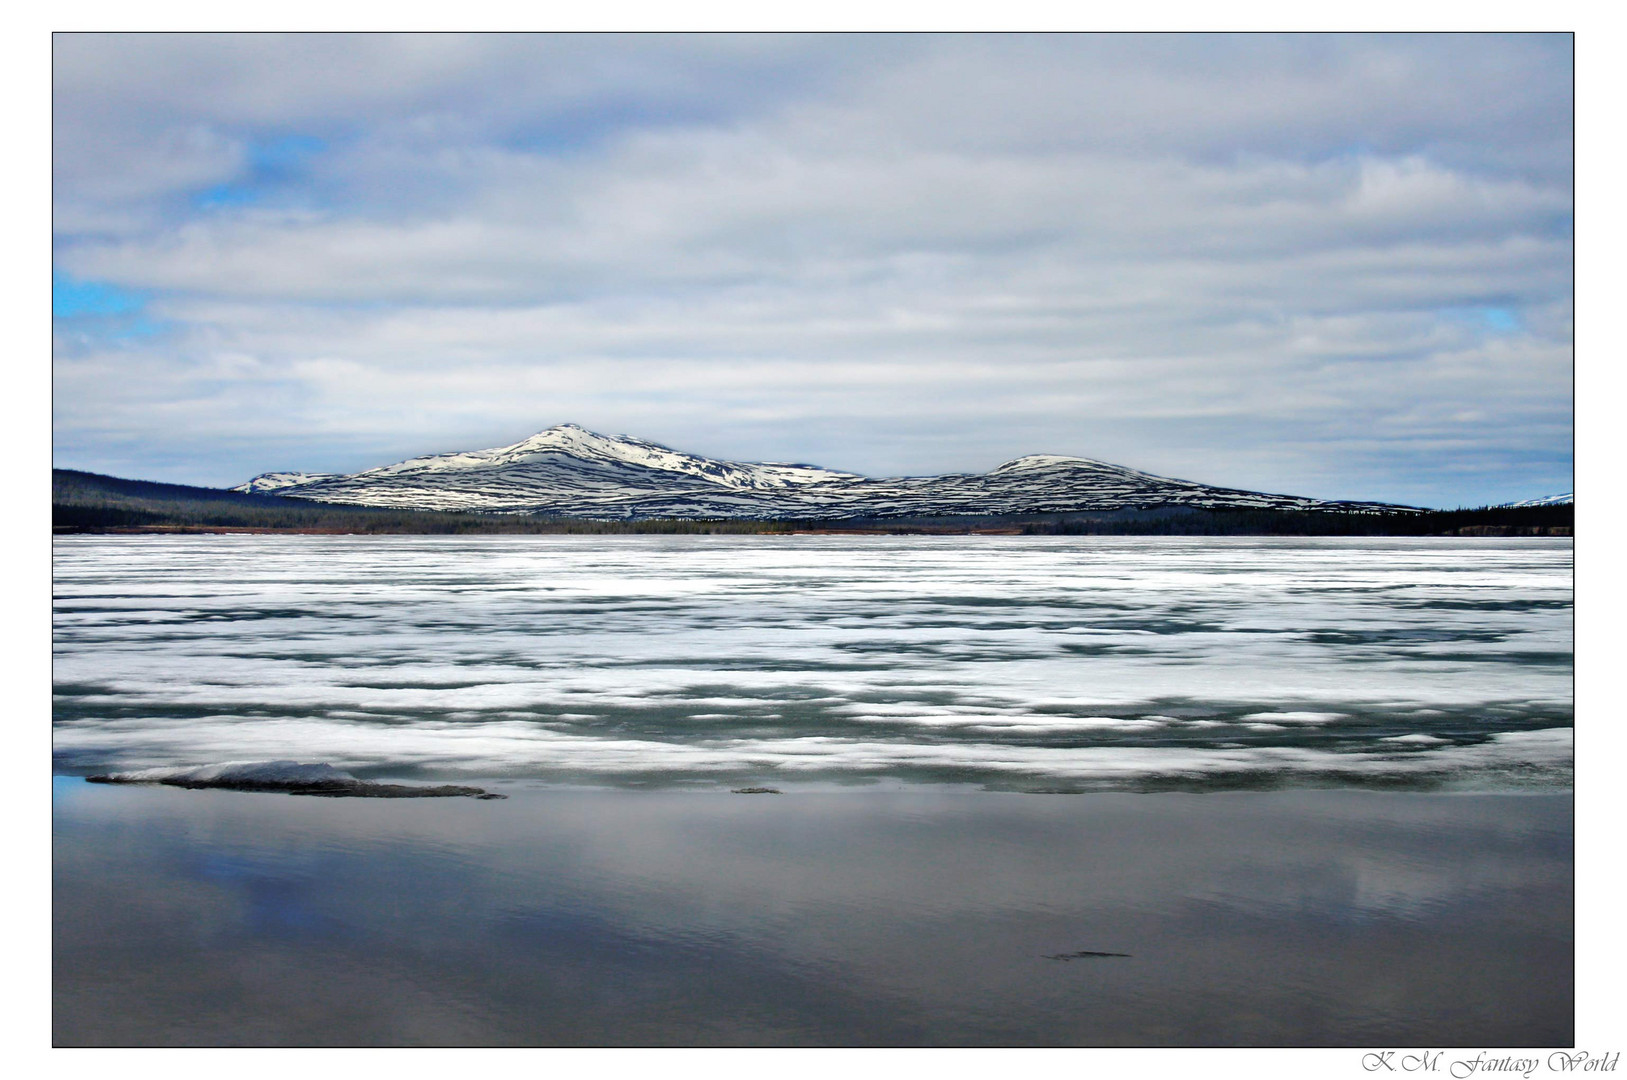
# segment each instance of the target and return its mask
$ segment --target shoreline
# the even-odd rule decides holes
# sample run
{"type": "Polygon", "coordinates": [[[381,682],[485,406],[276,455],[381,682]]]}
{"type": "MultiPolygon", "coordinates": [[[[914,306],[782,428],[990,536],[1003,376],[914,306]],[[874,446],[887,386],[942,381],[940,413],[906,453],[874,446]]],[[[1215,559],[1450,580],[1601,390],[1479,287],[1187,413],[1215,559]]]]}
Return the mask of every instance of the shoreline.
{"type": "MultiPolygon", "coordinates": [[[[605,793],[681,795],[756,794],[741,788],[769,788],[775,795],[910,794],[1084,798],[1098,796],[1263,796],[1326,793],[1381,796],[1522,797],[1575,797],[1574,782],[1476,783],[1474,777],[1428,783],[1379,778],[1369,782],[1219,782],[1209,784],[1175,781],[1066,789],[1059,787],[993,787],[974,781],[943,781],[896,777],[806,778],[739,774],[714,780],[643,781],[632,779],[591,781],[576,776],[556,778],[475,771],[434,770],[416,771],[354,766],[357,782],[367,785],[427,789],[478,785],[495,793],[605,793]]],[[[106,780],[107,769],[52,768],[51,780],[76,781],[116,787],[234,792],[243,794],[306,795],[310,792],[271,785],[194,783],[159,780],[106,780]]],[[[177,765],[156,768],[182,770],[202,766],[177,765]]]]}
{"type": "MultiPolygon", "coordinates": [[[[53,527],[52,537],[71,536],[200,535],[263,535],[282,536],[305,535],[344,536],[443,536],[461,538],[484,535],[551,536],[560,535],[631,536],[710,535],[780,537],[803,536],[1051,536],[1167,537],[1187,534],[1116,532],[1049,533],[1028,531],[1021,527],[931,527],[732,530],[668,532],[598,531],[592,529],[524,530],[484,532],[454,532],[369,530],[359,531],[342,528],[300,528],[157,525],[101,528],[53,527]]],[[[1572,527],[1469,526],[1437,533],[1361,533],[1360,539],[1443,538],[1574,538],[1572,527]]],[[[1348,534],[1237,532],[1221,535],[1239,538],[1295,537],[1308,539],[1339,538],[1348,534]]],[[[1220,538],[1201,534],[1190,534],[1207,539],[1220,538]]]]}

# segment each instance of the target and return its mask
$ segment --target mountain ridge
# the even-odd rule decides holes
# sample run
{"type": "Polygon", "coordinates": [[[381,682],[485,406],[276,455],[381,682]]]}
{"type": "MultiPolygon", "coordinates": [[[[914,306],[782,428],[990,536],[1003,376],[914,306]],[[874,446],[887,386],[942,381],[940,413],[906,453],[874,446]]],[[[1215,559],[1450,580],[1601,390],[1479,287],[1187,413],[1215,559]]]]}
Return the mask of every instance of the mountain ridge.
{"type": "Polygon", "coordinates": [[[1312,536],[1335,537],[1416,536],[1572,536],[1573,505],[1393,512],[1293,511],[1180,507],[1033,514],[799,521],[792,519],[661,519],[619,520],[407,510],[342,504],[125,478],[52,468],[52,534],[123,533],[163,534],[244,533],[376,535],[699,534],[829,534],[900,535],[1312,536]]]}
{"type": "Polygon", "coordinates": [[[1220,487],[1155,475],[1095,459],[1051,454],[1029,454],[1003,463],[988,472],[876,478],[804,464],[736,462],[691,454],[631,436],[605,436],[573,424],[559,424],[508,446],[421,456],[351,474],[325,474],[288,471],[264,473],[230,490],[318,502],[403,509],[559,516],[601,520],[684,518],[811,521],[937,515],[990,515],[1158,508],[1325,510],[1380,513],[1417,512],[1416,508],[1373,502],[1325,500],[1220,487]]]}
{"type": "Polygon", "coordinates": [[[1567,492],[1537,498],[1521,500],[1507,503],[1497,504],[1498,508],[1520,508],[1568,505],[1574,505],[1574,493],[1567,492]]]}

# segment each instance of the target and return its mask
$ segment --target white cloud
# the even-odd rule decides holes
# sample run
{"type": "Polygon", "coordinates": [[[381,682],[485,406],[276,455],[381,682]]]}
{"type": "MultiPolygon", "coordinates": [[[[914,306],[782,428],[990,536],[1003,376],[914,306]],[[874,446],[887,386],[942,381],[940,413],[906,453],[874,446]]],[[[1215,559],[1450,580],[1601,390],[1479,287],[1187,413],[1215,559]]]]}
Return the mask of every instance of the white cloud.
{"type": "Polygon", "coordinates": [[[111,340],[63,329],[56,354],[58,464],[166,463],[167,478],[224,483],[270,467],[350,469],[421,451],[494,445],[564,419],[740,457],[806,460],[875,473],[984,468],[1026,451],[1076,452],[1192,478],[1308,494],[1452,503],[1570,488],[1570,53],[1564,37],[438,38],[92,38],[57,38],[57,266],[145,294],[163,331],[111,340]],[[265,164],[266,148],[295,135],[325,140],[297,162],[265,164]],[[200,209],[195,196],[225,183],[253,198],[200,209]]]}

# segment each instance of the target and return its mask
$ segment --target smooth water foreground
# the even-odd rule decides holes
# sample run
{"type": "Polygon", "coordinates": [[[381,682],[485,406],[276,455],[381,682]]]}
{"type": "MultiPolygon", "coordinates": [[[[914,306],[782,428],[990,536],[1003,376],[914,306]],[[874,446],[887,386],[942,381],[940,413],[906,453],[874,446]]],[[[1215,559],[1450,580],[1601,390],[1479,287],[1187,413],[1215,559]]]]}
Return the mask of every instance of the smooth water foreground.
{"type": "Polygon", "coordinates": [[[1567,1045],[1573,1036],[1570,541],[719,537],[74,537],[55,542],[54,1029],[57,1044],[1567,1045]],[[85,784],[86,772],[275,758],[328,762],[371,778],[473,778],[510,798],[379,801],[85,784]],[[745,784],[778,786],[784,795],[731,795],[745,784]]]}
{"type": "Polygon", "coordinates": [[[63,772],[283,758],[324,761],[365,775],[522,776],[573,782],[949,781],[1020,790],[1322,783],[1569,785],[1571,747],[1571,541],[1419,538],[1393,540],[954,537],[204,537],[70,537],[55,541],[55,756],[63,772]]]}
{"type": "Polygon", "coordinates": [[[58,1045],[941,1045],[1564,1046],[1573,1042],[1570,797],[1341,791],[1043,795],[914,788],[740,796],[723,792],[536,789],[508,783],[509,800],[366,801],[162,788],[108,788],[61,776],[56,801],[54,1026],[58,1045]]]}

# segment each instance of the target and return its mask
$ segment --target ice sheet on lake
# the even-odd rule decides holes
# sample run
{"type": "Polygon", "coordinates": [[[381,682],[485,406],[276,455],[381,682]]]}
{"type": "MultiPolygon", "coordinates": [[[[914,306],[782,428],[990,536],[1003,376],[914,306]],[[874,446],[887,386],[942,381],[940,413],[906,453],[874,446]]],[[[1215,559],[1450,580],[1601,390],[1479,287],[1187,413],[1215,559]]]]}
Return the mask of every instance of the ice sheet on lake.
{"type": "Polygon", "coordinates": [[[71,537],[55,541],[55,750],[60,766],[81,771],[173,766],[200,761],[319,759],[362,775],[531,776],[573,781],[726,783],[754,779],[902,779],[1050,789],[1247,782],[1569,783],[1571,715],[1571,549],[1569,540],[1425,539],[1391,540],[1118,538],[553,537],[71,537]]]}
{"type": "Polygon", "coordinates": [[[123,783],[166,783],[204,785],[252,784],[285,787],[313,786],[355,780],[351,775],[324,763],[303,763],[287,760],[257,762],[227,762],[191,767],[158,767],[114,773],[108,778],[123,783]]]}

